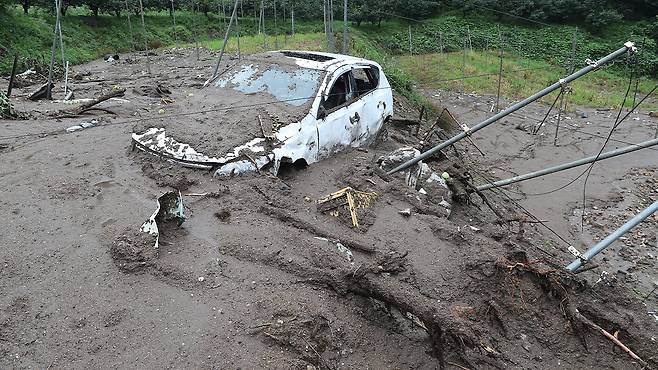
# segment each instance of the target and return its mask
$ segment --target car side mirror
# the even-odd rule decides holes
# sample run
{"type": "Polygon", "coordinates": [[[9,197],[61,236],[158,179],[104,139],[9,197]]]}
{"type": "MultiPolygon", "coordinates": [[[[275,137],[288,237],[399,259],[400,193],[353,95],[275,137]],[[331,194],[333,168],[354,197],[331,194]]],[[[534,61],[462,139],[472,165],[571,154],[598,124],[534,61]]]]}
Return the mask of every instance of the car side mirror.
{"type": "Polygon", "coordinates": [[[317,119],[325,119],[327,116],[327,112],[324,106],[325,102],[324,96],[323,96],[320,102],[319,109],[318,107],[317,119]]]}

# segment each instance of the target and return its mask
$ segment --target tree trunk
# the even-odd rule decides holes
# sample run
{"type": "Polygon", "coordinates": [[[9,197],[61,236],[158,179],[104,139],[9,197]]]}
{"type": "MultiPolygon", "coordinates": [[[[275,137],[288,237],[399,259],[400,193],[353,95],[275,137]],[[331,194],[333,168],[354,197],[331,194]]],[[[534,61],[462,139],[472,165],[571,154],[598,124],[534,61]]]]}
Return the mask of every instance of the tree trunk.
{"type": "Polygon", "coordinates": [[[116,17],[119,18],[120,18],[121,14],[121,10],[119,9],[118,9],[114,11],[116,17]]]}
{"type": "Polygon", "coordinates": [[[99,7],[95,5],[91,6],[90,5],[90,10],[91,10],[94,17],[94,18],[98,18],[99,11],[99,7]]]}
{"type": "Polygon", "coordinates": [[[29,6],[30,8],[29,0],[24,0],[22,1],[22,5],[24,12],[24,14],[28,15],[29,6]]]}

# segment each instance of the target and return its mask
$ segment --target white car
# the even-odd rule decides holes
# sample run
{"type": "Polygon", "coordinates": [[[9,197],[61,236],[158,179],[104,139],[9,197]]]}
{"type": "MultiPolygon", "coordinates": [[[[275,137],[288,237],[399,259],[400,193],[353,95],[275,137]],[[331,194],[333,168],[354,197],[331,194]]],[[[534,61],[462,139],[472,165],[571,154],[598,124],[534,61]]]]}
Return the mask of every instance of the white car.
{"type": "Polygon", "coordinates": [[[215,170],[215,175],[226,176],[268,168],[276,175],[282,162],[297,162],[314,163],[348,147],[359,147],[370,143],[393,113],[393,101],[391,88],[380,66],[372,61],[344,55],[302,51],[278,51],[253,55],[242,59],[223,73],[211,84],[194,97],[205,105],[206,115],[194,118],[181,115],[180,120],[164,119],[156,125],[142,125],[132,136],[135,147],[187,166],[215,170]]]}

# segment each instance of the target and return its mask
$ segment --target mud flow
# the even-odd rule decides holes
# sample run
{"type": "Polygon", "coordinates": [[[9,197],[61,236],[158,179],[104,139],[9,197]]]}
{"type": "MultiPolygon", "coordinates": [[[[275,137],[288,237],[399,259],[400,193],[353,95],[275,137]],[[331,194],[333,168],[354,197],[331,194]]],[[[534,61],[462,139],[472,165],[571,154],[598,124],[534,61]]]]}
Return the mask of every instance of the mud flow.
{"type": "MultiPolygon", "coordinates": [[[[567,250],[570,244],[582,252],[658,197],[655,147],[596,164],[589,177],[583,209],[582,178],[564,190],[551,192],[579,175],[581,168],[521,183],[496,191],[472,192],[473,186],[596,154],[614,121],[616,112],[581,108],[566,113],[556,147],[553,143],[554,116],[536,136],[531,131],[549,107],[538,103],[443,151],[410,172],[386,175],[385,167],[441,141],[459,130],[425,119],[417,126],[418,112],[400,96],[395,98],[395,115],[369,147],[347,149],[313,165],[286,164],[275,177],[264,171],[221,180],[212,171],[186,168],[132,148],[131,132],[160,123],[185,136],[185,126],[193,126],[205,134],[188,138],[207,150],[220,149],[235,136],[255,132],[259,116],[285,121],[297,111],[269,111],[267,105],[213,113],[218,104],[237,104],[238,98],[201,88],[212,71],[215,54],[202,50],[198,62],[192,50],[170,48],[151,57],[152,75],[146,73],[141,55],[127,55],[114,62],[99,61],[73,67],[71,83],[76,99],[92,99],[124,88],[122,95],[106,99],[93,110],[71,115],[83,102],[27,100],[44,82],[36,78],[13,90],[12,108],[29,116],[27,120],[0,120],[0,207],[3,211],[0,256],[0,368],[279,368],[302,369],[402,368],[507,369],[598,368],[637,369],[658,367],[656,271],[658,218],[651,217],[595,259],[587,271],[573,275],[563,269],[574,257],[567,250]],[[179,210],[175,197],[163,202],[162,195],[181,192],[183,218],[171,218],[156,208],[179,210]],[[158,236],[140,231],[151,217],[158,223],[158,236]]],[[[447,108],[457,121],[471,125],[490,115],[491,97],[424,90],[437,107],[447,108]]],[[[608,149],[651,139],[658,120],[639,110],[614,135],[608,149]]],[[[61,78],[55,85],[55,98],[63,95],[61,78]]],[[[227,67],[239,62],[229,57],[227,67]]]]}

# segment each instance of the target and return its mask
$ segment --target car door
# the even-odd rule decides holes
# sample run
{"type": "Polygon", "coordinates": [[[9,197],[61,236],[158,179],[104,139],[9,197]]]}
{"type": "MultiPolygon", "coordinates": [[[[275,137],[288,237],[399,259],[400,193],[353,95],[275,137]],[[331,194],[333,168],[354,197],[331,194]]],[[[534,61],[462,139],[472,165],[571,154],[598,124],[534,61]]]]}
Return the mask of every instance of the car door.
{"type": "Polygon", "coordinates": [[[361,130],[363,101],[359,99],[351,72],[351,68],[347,67],[336,71],[323,96],[318,113],[317,129],[318,133],[318,159],[323,159],[352,145],[358,146],[358,141],[361,130]]]}
{"type": "Polygon", "coordinates": [[[381,129],[386,113],[386,95],[391,93],[385,89],[380,89],[380,80],[381,76],[379,68],[377,66],[366,64],[353,65],[352,72],[351,70],[357,97],[360,103],[358,113],[361,118],[360,124],[358,130],[357,140],[351,145],[355,146],[366,145],[374,138],[376,133],[381,129]]]}

